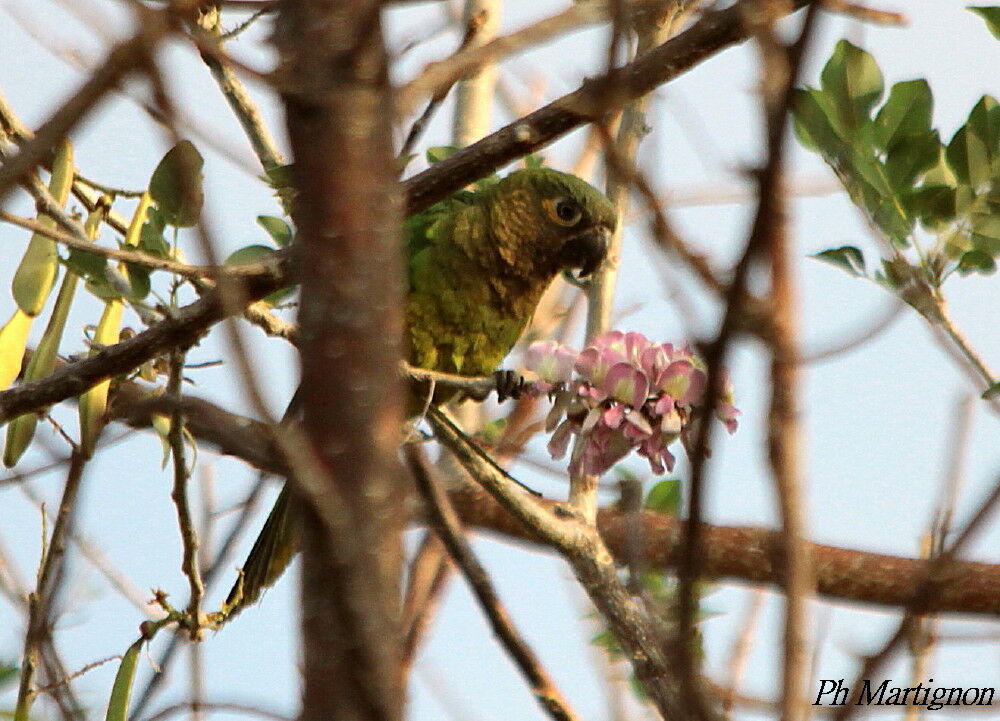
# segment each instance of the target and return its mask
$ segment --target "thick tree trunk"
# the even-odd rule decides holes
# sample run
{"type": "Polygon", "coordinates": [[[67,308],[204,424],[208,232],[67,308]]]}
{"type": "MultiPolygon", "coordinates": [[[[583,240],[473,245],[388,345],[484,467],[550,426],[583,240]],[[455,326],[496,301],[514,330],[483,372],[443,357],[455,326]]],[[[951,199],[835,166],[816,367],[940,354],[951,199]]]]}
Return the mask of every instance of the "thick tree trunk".
{"type": "Polygon", "coordinates": [[[300,312],[304,421],[315,473],[295,482],[303,524],[302,622],[304,642],[304,684],[303,721],[389,721],[400,717],[402,704],[399,670],[400,643],[398,626],[401,510],[400,476],[394,460],[401,416],[401,392],[397,379],[401,322],[399,215],[391,149],[389,88],[378,1],[374,0],[284,0],[275,38],[281,56],[277,76],[285,103],[294,164],[297,261],[302,293],[300,312]]]}

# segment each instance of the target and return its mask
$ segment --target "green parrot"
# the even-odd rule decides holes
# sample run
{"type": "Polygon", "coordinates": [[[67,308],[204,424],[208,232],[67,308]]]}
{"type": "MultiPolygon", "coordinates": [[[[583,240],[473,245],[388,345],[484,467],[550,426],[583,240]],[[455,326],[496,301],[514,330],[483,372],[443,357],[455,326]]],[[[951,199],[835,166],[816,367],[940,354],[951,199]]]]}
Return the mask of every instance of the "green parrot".
{"type": "MultiPolygon", "coordinates": [[[[563,270],[578,270],[581,277],[589,276],[604,259],[609,238],[618,223],[614,207],[601,192],[576,176],[545,168],[522,169],[475,191],[463,190],[408,219],[404,227],[408,273],[404,341],[406,360],[415,367],[473,377],[491,374],[519,339],[549,283],[563,270]]],[[[277,581],[297,550],[297,532],[287,485],[282,490],[243,567],[243,576],[230,593],[225,606],[230,617],[257,600],[263,590],[277,581]]],[[[406,415],[413,418],[427,405],[427,389],[414,385],[409,392],[406,415]]],[[[455,393],[435,392],[433,403],[446,402],[455,393]]]]}

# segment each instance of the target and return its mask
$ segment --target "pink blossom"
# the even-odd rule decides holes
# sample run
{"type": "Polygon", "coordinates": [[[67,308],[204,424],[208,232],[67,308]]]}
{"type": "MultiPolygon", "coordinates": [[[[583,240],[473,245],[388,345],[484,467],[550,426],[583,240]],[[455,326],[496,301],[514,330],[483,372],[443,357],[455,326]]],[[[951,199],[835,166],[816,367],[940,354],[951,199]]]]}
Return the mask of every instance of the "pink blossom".
{"type": "Polygon", "coordinates": [[[531,344],[525,354],[524,363],[526,368],[536,372],[543,382],[556,384],[569,381],[571,377],[575,358],[577,354],[574,350],[551,339],[550,341],[538,341],[531,344]]]}
{"type": "Polygon", "coordinates": [[[629,405],[637,409],[642,405],[646,398],[649,383],[644,373],[634,366],[621,361],[610,368],[601,384],[601,389],[607,397],[629,405]]]}
{"type": "MultiPolygon", "coordinates": [[[[536,393],[547,392],[554,401],[544,427],[553,434],[548,444],[549,453],[556,459],[566,456],[570,441],[574,441],[569,463],[570,474],[602,474],[634,450],[648,461],[653,473],[660,474],[673,468],[675,459],[667,447],[689,431],[688,424],[694,408],[702,399],[706,384],[704,365],[688,348],[650,342],[642,333],[611,331],[596,338],[580,353],[553,341],[535,342],[526,353],[524,364],[542,379],[533,386],[536,393]]],[[[715,408],[716,415],[731,433],[736,430],[738,412],[733,404],[731,384],[726,376],[723,380],[723,393],[715,408]]]]}

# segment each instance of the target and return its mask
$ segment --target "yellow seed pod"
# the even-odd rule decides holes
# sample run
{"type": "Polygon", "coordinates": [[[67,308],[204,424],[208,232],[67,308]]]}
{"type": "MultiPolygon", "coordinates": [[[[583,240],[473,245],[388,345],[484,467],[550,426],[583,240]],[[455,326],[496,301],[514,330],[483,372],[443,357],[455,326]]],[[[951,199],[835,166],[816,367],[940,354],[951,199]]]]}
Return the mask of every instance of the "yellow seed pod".
{"type": "MultiPolygon", "coordinates": [[[[29,316],[36,316],[41,310],[53,286],[58,268],[58,258],[55,241],[39,233],[34,233],[15,273],[11,286],[13,295],[20,309],[29,316]]],[[[52,173],[49,185],[49,192],[61,206],[65,205],[74,177],[72,145],[65,139],[57,148],[52,165],[52,173]]],[[[50,218],[40,213],[37,222],[49,228],[55,228],[55,222],[50,218]]]]}
{"type": "MultiPolygon", "coordinates": [[[[104,417],[111,380],[105,380],[93,386],[79,397],[80,433],[81,450],[86,457],[92,455],[98,435],[104,424],[104,417]]],[[[97,326],[94,336],[94,342],[100,346],[114,345],[119,339],[123,305],[120,300],[112,300],[107,303],[97,326]]]]}
{"type": "Polygon", "coordinates": [[[6,390],[16,379],[20,371],[28,334],[33,319],[18,308],[14,312],[11,318],[0,330],[0,390],[6,390]]]}
{"type": "MultiPolygon", "coordinates": [[[[67,272],[65,276],[51,316],[41,339],[30,359],[25,370],[24,381],[36,380],[48,376],[52,371],[77,285],[77,276],[71,272],[67,272]]],[[[29,413],[13,419],[8,426],[3,461],[6,467],[14,467],[32,440],[37,422],[37,414],[29,413]]]]}

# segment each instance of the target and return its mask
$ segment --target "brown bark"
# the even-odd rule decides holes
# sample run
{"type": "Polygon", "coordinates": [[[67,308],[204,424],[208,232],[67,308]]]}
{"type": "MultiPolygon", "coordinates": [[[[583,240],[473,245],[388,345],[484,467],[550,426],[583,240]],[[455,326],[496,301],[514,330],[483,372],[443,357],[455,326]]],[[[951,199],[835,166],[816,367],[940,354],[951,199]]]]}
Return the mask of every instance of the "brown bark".
{"type": "MultiPolygon", "coordinates": [[[[828,600],[901,607],[911,601],[928,566],[928,561],[807,542],[808,555],[812,563],[816,592],[828,600]]],[[[705,553],[703,569],[707,576],[758,585],[782,586],[781,533],[766,528],[703,525],[705,553]]],[[[683,554],[682,536],[685,525],[678,519],[647,511],[636,515],[610,508],[599,510],[598,523],[603,539],[617,559],[624,564],[637,552],[650,568],[676,568],[683,554]],[[630,552],[635,543],[633,523],[639,523],[638,548],[630,552]]],[[[199,440],[217,447],[222,453],[238,457],[256,467],[281,475],[287,475],[287,468],[269,446],[269,433],[266,425],[229,413],[206,401],[190,397],[184,399],[188,430],[199,440]]],[[[1000,616],[1000,565],[964,560],[952,563],[936,606],[939,611],[1000,616]]],[[[537,542],[517,521],[482,490],[471,486],[449,493],[464,524],[499,533],[509,540],[537,542]]],[[[162,397],[140,400],[137,386],[129,384],[120,388],[111,416],[136,428],[150,428],[153,413],[170,413],[170,400],[162,397]]]]}
{"type": "Polygon", "coordinates": [[[401,391],[398,376],[401,298],[400,225],[391,152],[389,87],[378,0],[312,2],[288,0],[281,5],[275,40],[281,55],[278,72],[295,164],[297,248],[302,293],[299,319],[305,435],[318,473],[292,479],[303,522],[302,618],[304,645],[303,721],[390,721],[401,714],[399,599],[401,510],[400,475],[393,462],[401,418],[401,391]]]}

